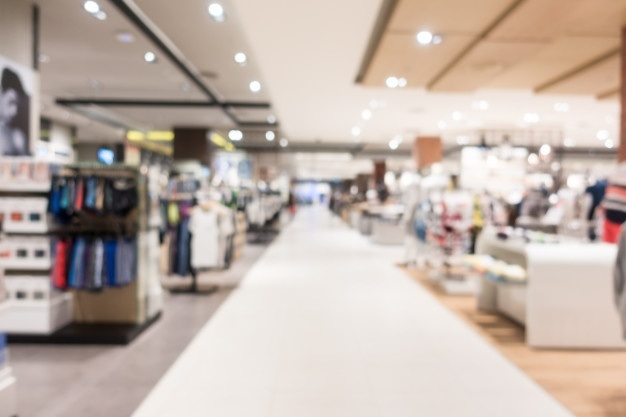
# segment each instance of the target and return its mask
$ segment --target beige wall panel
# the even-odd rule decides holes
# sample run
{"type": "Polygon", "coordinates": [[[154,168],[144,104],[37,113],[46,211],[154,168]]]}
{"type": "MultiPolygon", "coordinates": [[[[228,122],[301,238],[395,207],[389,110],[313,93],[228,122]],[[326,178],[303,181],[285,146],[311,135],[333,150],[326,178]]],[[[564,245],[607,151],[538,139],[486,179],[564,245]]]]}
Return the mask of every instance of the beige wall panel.
{"type": "Polygon", "coordinates": [[[542,93],[561,94],[588,94],[597,95],[609,91],[617,89],[620,83],[619,75],[620,73],[620,57],[616,56],[607,60],[578,75],[571,77],[552,87],[542,91],[542,93]]]}

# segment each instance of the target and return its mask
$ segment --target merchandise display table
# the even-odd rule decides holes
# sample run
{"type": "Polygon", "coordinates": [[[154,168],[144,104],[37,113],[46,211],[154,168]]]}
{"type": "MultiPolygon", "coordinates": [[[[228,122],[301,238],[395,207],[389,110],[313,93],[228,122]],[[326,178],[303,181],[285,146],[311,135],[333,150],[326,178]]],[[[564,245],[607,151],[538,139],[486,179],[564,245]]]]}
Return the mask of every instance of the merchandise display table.
{"type": "Polygon", "coordinates": [[[527,283],[517,283],[493,281],[483,276],[478,298],[479,308],[501,312],[526,327],[527,344],[532,347],[545,348],[608,349],[625,348],[619,317],[613,302],[613,267],[618,249],[614,245],[588,243],[580,241],[563,241],[559,243],[526,243],[521,239],[500,240],[492,232],[484,232],[478,240],[477,252],[527,269],[527,283]]]}

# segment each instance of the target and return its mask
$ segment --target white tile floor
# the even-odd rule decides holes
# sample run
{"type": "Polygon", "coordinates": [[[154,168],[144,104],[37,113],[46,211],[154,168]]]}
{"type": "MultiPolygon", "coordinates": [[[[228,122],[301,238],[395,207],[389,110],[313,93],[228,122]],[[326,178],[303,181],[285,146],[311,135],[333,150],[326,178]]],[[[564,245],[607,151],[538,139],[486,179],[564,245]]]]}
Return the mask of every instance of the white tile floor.
{"type": "Polygon", "coordinates": [[[322,209],[302,209],[295,220],[249,273],[243,284],[220,309],[139,408],[134,417],[208,416],[231,417],[436,417],[440,416],[487,417],[558,417],[572,415],[396,267],[393,263],[401,258],[401,250],[375,246],[322,209]]]}

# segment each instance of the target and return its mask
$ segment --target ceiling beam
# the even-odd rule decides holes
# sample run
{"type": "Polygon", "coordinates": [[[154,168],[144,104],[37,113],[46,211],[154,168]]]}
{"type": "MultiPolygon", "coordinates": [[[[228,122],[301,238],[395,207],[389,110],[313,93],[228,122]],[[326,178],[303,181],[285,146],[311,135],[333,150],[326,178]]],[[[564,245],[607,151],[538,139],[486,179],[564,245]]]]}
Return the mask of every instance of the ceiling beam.
{"type": "Polygon", "coordinates": [[[154,100],[139,100],[117,99],[80,98],[76,99],[57,99],[56,103],[60,105],[71,106],[94,105],[108,107],[108,106],[141,107],[194,107],[215,108],[219,107],[257,109],[270,109],[272,104],[264,102],[222,102],[190,101],[154,100]]]}
{"type": "Polygon", "coordinates": [[[615,89],[608,90],[600,93],[596,95],[596,98],[599,100],[604,100],[609,98],[614,95],[619,94],[620,90],[620,88],[613,88],[615,89]]]}
{"type": "Polygon", "coordinates": [[[503,12],[474,39],[450,62],[445,66],[443,70],[438,73],[431,81],[427,83],[426,88],[429,90],[433,89],[437,83],[438,83],[464,59],[479,43],[487,38],[499,25],[522,5],[526,0],[514,0],[503,12]]]}
{"type": "Polygon", "coordinates": [[[589,61],[562,74],[536,87],[534,91],[538,93],[542,92],[556,85],[565,81],[570,78],[580,74],[618,55],[621,51],[621,47],[618,47],[593,58],[589,61]]]}
{"type": "Polygon", "coordinates": [[[384,0],[379,13],[367,47],[355,81],[358,84],[363,83],[370,66],[379,47],[387,27],[396,8],[400,0],[384,0]]]}
{"type": "MultiPolygon", "coordinates": [[[[109,0],[110,3],[118,9],[120,13],[128,18],[134,25],[141,32],[160,49],[163,54],[201,91],[207,96],[210,101],[215,103],[222,111],[235,125],[239,126],[243,125],[232,111],[232,106],[227,106],[218,96],[200,77],[195,69],[174,51],[153,29],[150,21],[139,9],[135,4],[130,5],[127,0],[109,0]]],[[[268,123],[265,123],[266,126],[274,126],[268,123]]],[[[258,125],[263,125],[263,122],[259,122],[258,125]]]]}

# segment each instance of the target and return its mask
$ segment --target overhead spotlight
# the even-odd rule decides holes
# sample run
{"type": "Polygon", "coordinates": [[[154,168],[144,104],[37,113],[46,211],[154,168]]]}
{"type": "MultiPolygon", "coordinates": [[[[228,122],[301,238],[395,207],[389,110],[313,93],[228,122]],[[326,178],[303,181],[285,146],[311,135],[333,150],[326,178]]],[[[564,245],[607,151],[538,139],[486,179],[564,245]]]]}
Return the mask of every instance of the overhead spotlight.
{"type": "Polygon", "coordinates": [[[38,59],[40,63],[47,63],[51,62],[51,57],[45,54],[39,54],[38,59]]]}
{"type": "Polygon", "coordinates": [[[97,14],[101,10],[99,4],[95,1],[90,0],[85,2],[83,6],[85,10],[89,13],[93,15],[97,14]]]}
{"type": "Polygon", "coordinates": [[[434,45],[438,45],[442,43],[443,41],[443,37],[440,35],[434,35],[432,40],[432,44],[434,45]]]}
{"type": "Polygon", "coordinates": [[[243,132],[239,130],[230,130],[228,134],[229,139],[232,141],[241,141],[243,138],[243,132]]]}
{"type": "Polygon", "coordinates": [[[144,54],[144,58],[145,62],[150,63],[155,63],[157,59],[156,54],[153,52],[149,51],[144,54]]]}
{"type": "Polygon", "coordinates": [[[246,54],[242,52],[239,52],[235,54],[234,58],[235,62],[242,66],[246,64],[247,62],[247,58],[246,54]]]}
{"type": "Polygon", "coordinates": [[[398,87],[399,85],[399,80],[397,77],[391,76],[386,79],[386,86],[389,88],[393,89],[398,87]]]}
{"type": "Polygon", "coordinates": [[[445,121],[441,120],[438,123],[438,125],[439,129],[444,130],[446,129],[447,125],[445,121]]]}
{"type": "Polygon", "coordinates": [[[363,120],[370,120],[372,116],[372,111],[368,109],[364,109],[361,115],[361,116],[363,120]]]}
{"type": "Polygon", "coordinates": [[[102,11],[100,11],[93,15],[99,20],[103,21],[107,19],[107,15],[106,12],[102,11]]]}
{"type": "Polygon", "coordinates": [[[389,148],[392,150],[397,150],[399,147],[400,143],[394,139],[392,139],[389,143],[389,148]]]}
{"type": "Polygon", "coordinates": [[[208,7],[208,12],[209,14],[215,21],[219,22],[223,22],[225,19],[225,13],[224,9],[222,5],[218,3],[211,3],[208,7]]]}
{"type": "Polygon", "coordinates": [[[458,121],[462,120],[463,118],[463,114],[461,112],[457,111],[454,111],[452,115],[453,120],[458,121]]]}
{"type": "Polygon", "coordinates": [[[539,151],[540,155],[544,157],[550,155],[552,151],[551,145],[545,144],[541,146],[539,151]]]}
{"type": "Polygon", "coordinates": [[[398,79],[398,87],[401,88],[405,88],[407,86],[408,82],[406,78],[402,77],[401,77],[399,78],[398,79]]]}
{"type": "Polygon", "coordinates": [[[539,164],[540,160],[538,155],[534,153],[531,153],[528,157],[528,162],[529,164],[534,166],[539,164]]]}
{"type": "Polygon", "coordinates": [[[249,87],[250,91],[254,93],[256,93],[260,92],[261,88],[261,84],[260,82],[255,80],[255,81],[250,82],[249,87]]]}
{"type": "Polygon", "coordinates": [[[267,122],[270,124],[274,124],[278,121],[277,120],[276,116],[272,115],[269,115],[267,118],[267,122]]]}
{"type": "Polygon", "coordinates": [[[609,149],[612,149],[614,146],[614,142],[610,139],[609,139],[605,141],[605,147],[609,149]]]}
{"type": "Polygon", "coordinates": [[[351,130],[351,132],[352,136],[356,137],[360,136],[361,132],[361,128],[357,126],[354,126],[351,130]]]}
{"type": "Polygon", "coordinates": [[[287,139],[286,138],[282,138],[279,143],[282,148],[286,148],[287,147],[289,143],[287,139]]]}
{"type": "Polygon", "coordinates": [[[433,41],[433,34],[429,31],[420,31],[416,36],[417,42],[421,45],[428,45],[432,43],[433,41]]]}
{"type": "Polygon", "coordinates": [[[574,139],[570,138],[565,138],[563,142],[563,145],[568,148],[576,146],[576,142],[574,139]]]}
{"type": "Polygon", "coordinates": [[[275,133],[272,131],[267,131],[265,136],[267,141],[271,142],[275,140],[275,133]]]}
{"type": "Polygon", "coordinates": [[[596,137],[599,140],[604,141],[608,139],[609,139],[610,135],[608,131],[603,129],[597,132],[596,137]]]}

